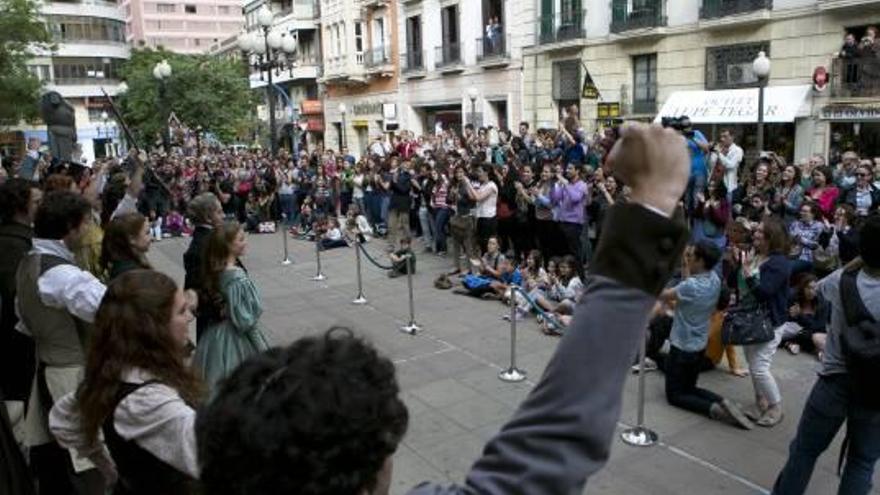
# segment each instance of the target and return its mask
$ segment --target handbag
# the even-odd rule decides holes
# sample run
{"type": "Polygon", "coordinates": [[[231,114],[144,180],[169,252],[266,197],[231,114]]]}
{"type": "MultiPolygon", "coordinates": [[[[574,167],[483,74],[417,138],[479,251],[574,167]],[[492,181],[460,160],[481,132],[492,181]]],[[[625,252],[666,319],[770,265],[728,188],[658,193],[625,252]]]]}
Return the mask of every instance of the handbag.
{"type": "Polygon", "coordinates": [[[753,306],[749,307],[736,307],[727,311],[722,324],[721,337],[724,345],[749,345],[769,342],[775,338],[775,332],[766,310],[760,306],[753,306]]]}

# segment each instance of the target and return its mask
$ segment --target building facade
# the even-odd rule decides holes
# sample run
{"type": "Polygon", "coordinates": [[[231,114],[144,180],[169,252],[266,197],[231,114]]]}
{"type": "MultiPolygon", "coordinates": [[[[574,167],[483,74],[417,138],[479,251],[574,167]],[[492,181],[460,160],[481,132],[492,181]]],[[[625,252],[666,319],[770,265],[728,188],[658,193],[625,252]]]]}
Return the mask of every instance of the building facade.
{"type": "MultiPolygon", "coordinates": [[[[323,141],[324,133],[323,111],[318,89],[318,79],[321,73],[321,46],[319,30],[318,0],[283,0],[277,1],[253,0],[244,6],[245,27],[248,32],[264,33],[257,20],[257,13],[265,3],[275,15],[271,29],[296,40],[296,49],[289,67],[273,71],[273,89],[271,93],[275,99],[276,119],[276,139],[289,149],[302,149],[311,148],[323,141]]],[[[265,97],[257,109],[257,120],[268,130],[269,113],[268,104],[268,72],[258,70],[252,65],[256,58],[251,54],[250,87],[265,97]]],[[[217,46],[217,52],[239,52],[232,39],[217,46]]]]}
{"type": "MultiPolygon", "coordinates": [[[[131,53],[125,39],[125,20],[115,2],[96,0],[74,1],[43,1],[40,8],[57,50],[41,52],[28,62],[29,70],[44,82],[44,91],[58,91],[75,109],[77,139],[82,151],[82,159],[90,163],[96,158],[114,154],[122,141],[121,131],[114,123],[102,89],[112,96],[118,93],[121,80],[119,70],[131,53]]],[[[48,141],[46,126],[22,124],[0,135],[0,144],[7,155],[20,155],[28,139],[36,138],[44,142],[48,141]]]]}
{"type": "Polygon", "coordinates": [[[168,0],[121,0],[120,5],[127,25],[126,40],[135,47],[163,47],[168,50],[181,53],[205,53],[214,44],[239,32],[244,24],[241,1],[237,0],[187,0],[183,2],[168,0]]]}
{"type": "Polygon", "coordinates": [[[611,10],[607,0],[532,0],[534,24],[533,41],[524,53],[523,95],[526,119],[539,127],[553,127],[573,103],[580,107],[581,121],[590,130],[624,120],[654,120],[660,116],[688,114],[711,139],[723,128],[732,128],[743,146],[755,153],[758,83],[751,64],[761,50],[773,61],[767,85],[765,148],[795,160],[815,153],[833,155],[846,146],[861,146],[864,153],[880,155],[880,77],[876,60],[842,59],[839,55],[846,32],[860,38],[869,26],[880,23],[880,1],[817,0],[611,0],[611,10]],[[589,90],[587,74],[598,91],[598,98],[589,90]]]}
{"type": "Polygon", "coordinates": [[[398,103],[399,55],[398,33],[396,27],[398,20],[398,0],[363,0],[359,1],[321,0],[321,20],[323,73],[319,81],[322,89],[324,118],[328,128],[325,134],[325,146],[336,149],[347,148],[352,155],[361,156],[372,140],[386,132],[397,130],[400,124],[398,103]]]}
{"type": "Polygon", "coordinates": [[[515,128],[522,117],[522,47],[531,44],[534,8],[531,1],[486,0],[482,1],[403,0],[398,25],[401,57],[400,105],[402,125],[418,134],[434,132],[441,128],[459,129],[467,123],[515,128]],[[471,93],[477,97],[471,101],[471,93]]]}

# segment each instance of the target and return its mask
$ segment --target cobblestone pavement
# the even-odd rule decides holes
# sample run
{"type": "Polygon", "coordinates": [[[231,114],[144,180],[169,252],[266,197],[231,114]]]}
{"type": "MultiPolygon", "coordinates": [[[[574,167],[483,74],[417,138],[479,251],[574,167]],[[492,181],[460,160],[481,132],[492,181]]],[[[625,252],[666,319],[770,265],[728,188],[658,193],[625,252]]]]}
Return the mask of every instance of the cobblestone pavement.
{"type": "MultiPolygon", "coordinates": [[[[284,345],[301,336],[323,331],[334,324],[349,326],[369,338],[396,363],[403,394],[411,414],[411,426],[395,458],[393,494],[402,494],[420,481],[460,482],[488,439],[493,436],[538,379],[559,341],[541,334],[531,318],[519,323],[518,363],[528,374],[529,381],[513,385],[499,381],[496,375],[509,360],[509,324],[500,318],[506,309],[498,303],[458,296],[432,287],[436,275],[450,268],[450,260],[430,254],[418,255],[418,273],[414,278],[416,319],[424,331],[412,337],[397,330],[409,321],[405,278],[391,279],[364,259],[364,284],[368,305],[358,306],[350,304],[356,293],[354,249],[337,249],[322,253],[326,281],[311,281],[316,272],[314,243],[290,240],[291,266],[281,266],[281,235],[251,235],[245,264],[263,295],[265,312],[262,321],[272,344],[284,345]]],[[[773,369],[783,391],[785,419],[778,427],[745,432],[666,405],[661,373],[648,374],[646,386],[646,424],[660,434],[660,444],[650,448],[633,448],[616,439],[608,465],[589,482],[586,493],[640,495],[689,494],[744,494],[767,493],[786,457],[786,453],[818,365],[813,357],[779,352],[773,369]]],[[[169,239],[154,244],[149,255],[155,267],[183,281],[182,255],[189,239],[169,239]]],[[[752,396],[751,382],[718,370],[701,375],[700,385],[745,404],[752,396]]],[[[842,434],[818,463],[808,494],[836,494],[837,479],[835,469],[842,434]]],[[[635,374],[626,384],[621,428],[636,421],[637,382],[635,374]]],[[[378,260],[386,261],[381,240],[366,245],[378,260]]]]}

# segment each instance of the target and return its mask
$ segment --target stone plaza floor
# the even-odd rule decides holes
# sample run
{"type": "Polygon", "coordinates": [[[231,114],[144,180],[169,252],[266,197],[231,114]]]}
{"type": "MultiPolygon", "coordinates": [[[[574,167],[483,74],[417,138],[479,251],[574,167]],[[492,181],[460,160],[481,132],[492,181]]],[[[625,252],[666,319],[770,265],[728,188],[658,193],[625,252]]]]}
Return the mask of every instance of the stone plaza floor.
{"type": "MultiPolygon", "coordinates": [[[[402,494],[421,481],[460,482],[486,442],[498,431],[540,376],[560,340],[540,334],[533,317],[518,323],[518,365],[528,373],[528,381],[512,385],[498,380],[497,373],[508,364],[510,324],[500,318],[508,310],[499,303],[460,296],[433,288],[434,277],[451,268],[451,260],[430,254],[419,254],[414,284],[416,319],[424,330],[413,337],[399,332],[399,327],[409,322],[406,277],[391,279],[364,259],[363,281],[368,304],[359,307],[350,303],[356,294],[355,257],[353,247],[322,252],[325,281],[313,282],[316,270],[314,243],[291,239],[289,244],[293,265],[281,266],[282,234],[249,236],[249,250],[243,262],[262,293],[264,309],[262,321],[271,344],[284,345],[299,337],[320,332],[336,324],[350,327],[364,335],[395,362],[404,399],[410,410],[410,428],[395,458],[392,494],[402,494]]],[[[783,392],[785,419],[776,428],[744,431],[666,405],[661,372],[649,373],[646,380],[646,424],[660,435],[660,444],[649,448],[630,447],[616,438],[608,465],[589,481],[585,493],[626,495],[705,494],[746,494],[767,493],[783,463],[806,397],[814,381],[818,362],[809,355],[791,356],[784,351],[776,354],[773,370],[783,392]]],[[[183,237],[154,243],[148,256],[156,268],[183,282],[182,255],[190,241],[183,237]]],[[[752,396],[751,380],[731,376],[722,369],[702,374],[700,385],[746,405],[752,396]]],[[[818,462],[808,494],[825,495],[837,492],[836,466],[842,433],[818,462]]],[[[620,428],[636,423],[637,374],[627,381],[620,428]]],[[[382,240],[366,245],[376,259],[387,263],[382,240]]]]}

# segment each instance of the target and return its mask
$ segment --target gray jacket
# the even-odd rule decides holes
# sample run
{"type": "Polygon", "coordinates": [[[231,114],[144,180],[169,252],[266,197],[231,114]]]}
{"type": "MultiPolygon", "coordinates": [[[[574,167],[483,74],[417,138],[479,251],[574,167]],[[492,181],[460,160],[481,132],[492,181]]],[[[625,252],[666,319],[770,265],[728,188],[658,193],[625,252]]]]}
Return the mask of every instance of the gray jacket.
{"type": "Polygon", "coordinates": [[[559,344],[540,381],[512,418],[486,446],[482,455],[471,468],[464,485],[442,486],[425,482],[413,489],[409,495],[521,494],[565,495],[582,493],[587,479],[606,464],[621,408],[622,391],[628,371],[648,323],[649,313],[661,289],[675,268],[687,239],[687,230],[680,218],[667,219],[639,205],[621,204],[609,209],[605,222],[618,227],[605,229],[571,327],[559,344]]]}

